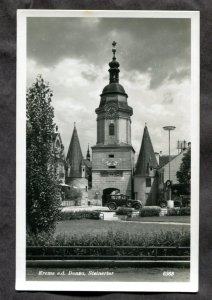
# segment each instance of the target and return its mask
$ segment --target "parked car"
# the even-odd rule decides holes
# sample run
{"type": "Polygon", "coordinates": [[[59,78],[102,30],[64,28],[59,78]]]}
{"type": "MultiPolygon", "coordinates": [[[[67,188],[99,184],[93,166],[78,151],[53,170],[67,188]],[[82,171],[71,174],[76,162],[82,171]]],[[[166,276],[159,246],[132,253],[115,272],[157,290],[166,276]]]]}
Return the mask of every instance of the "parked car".
{"type": "Polygon", "coordinates": [[[122,206],[127,207],[131,207],[135,209],[136,210],[140,210],[142,207],[142,201],[138,200],[129,199],[126,195],[120,194],[116,194],[118,195],[108,195],[106,201],[105,206],[106,206],[111,210],[116,210],[117,207],[121,207],[122,206]]]}

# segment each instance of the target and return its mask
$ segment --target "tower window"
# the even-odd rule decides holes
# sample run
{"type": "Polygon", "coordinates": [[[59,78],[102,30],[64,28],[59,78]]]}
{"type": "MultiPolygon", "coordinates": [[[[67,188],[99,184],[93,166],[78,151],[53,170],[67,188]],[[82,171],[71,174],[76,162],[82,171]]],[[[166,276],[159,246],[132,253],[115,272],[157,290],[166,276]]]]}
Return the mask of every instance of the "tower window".
{"type": "Polygon", "coordinates": [[[114,158],[114,154],[109,154],[109,158],[114,158]]]}
{"type": "Polygon", "coordinates": [[[114,124],[111,123],[109,126],[109,135],[112,136],[113,136],[115,131],[114,128],[114,124]]]}
{"type": "Polygon", "coordinates": [[[151,187],[151,178],[146,178],[146,187],[151,187]]]}

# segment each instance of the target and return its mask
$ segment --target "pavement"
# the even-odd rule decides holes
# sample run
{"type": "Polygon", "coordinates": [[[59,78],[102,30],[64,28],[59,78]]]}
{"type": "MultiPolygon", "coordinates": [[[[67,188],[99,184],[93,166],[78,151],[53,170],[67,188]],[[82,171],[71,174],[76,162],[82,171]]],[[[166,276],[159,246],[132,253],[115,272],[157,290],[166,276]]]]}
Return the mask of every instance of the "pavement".
{"type": "Polygon", "coordinates": [[[109,208],[104,206],[66,206],[68,207],[63,207],[61,211],[63,212],[78,211],[82,211],[84,210],[89,211],[93,211],[95,210],[105,212],[103,211],[107,211],[110,212],[109,208]]]}
{"type": "Polygon", "coordinates": [[[105,219],[103,220],[109,221],[113,221],[115,220],[123,222],[132,223],[147,224],[156,224],[171,225],[169,224],[173,225],[177,225],[190,226],[190,223],[170,222],[165,222],[161,221],[163,222],[157,221],[159,222],[155,221],[142,221],[144,222],[140,221],[142,222],[139,221],[127,220],[111,218],[112,219],[107,218],[109,219],[105,219]]]}

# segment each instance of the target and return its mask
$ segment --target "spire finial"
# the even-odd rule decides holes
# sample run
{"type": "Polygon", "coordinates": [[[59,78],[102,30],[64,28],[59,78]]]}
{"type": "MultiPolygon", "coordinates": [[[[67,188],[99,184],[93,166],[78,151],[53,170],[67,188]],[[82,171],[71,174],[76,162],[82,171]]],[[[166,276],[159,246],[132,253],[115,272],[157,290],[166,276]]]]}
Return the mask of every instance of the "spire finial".
{"type": "Polygon", "coordinates": [[[90,155],[89,144],[88,142],[88,147],[87,152],[86,159],[90,161],[90,155]]]}
{"type": "Polygon", "coordinates": [[[74,128],[76,128],[76,122],[74,122],[74,128]]]}
{"type": "Polygon", "coordinates": [[[112,49],[113,56],[112,60],[109,64],[110,68],[109,70],[110,76],[110,81],[108,82],[113,83],[118,83],[119,81],[119,71],[120,73],[119,66],[120,66],[118,61],[116,61],[115,52],[116,54],[116,44],[117,44],[114,40],[112,43],[113,48],[112,49]]]}
{"type": "Polygon", "coordinates": [[[145,127],[147,127],[147,122],[145,122],[145,127]]]}
{"type": "Polygon", "coordinates": [[[113,46],[112,50],[113,54],[113,60],[117,59],[116,58],[115,56],[116,50],[116,44],[118,44],[114,41],[113,40],[112,46],[113,46]]]}

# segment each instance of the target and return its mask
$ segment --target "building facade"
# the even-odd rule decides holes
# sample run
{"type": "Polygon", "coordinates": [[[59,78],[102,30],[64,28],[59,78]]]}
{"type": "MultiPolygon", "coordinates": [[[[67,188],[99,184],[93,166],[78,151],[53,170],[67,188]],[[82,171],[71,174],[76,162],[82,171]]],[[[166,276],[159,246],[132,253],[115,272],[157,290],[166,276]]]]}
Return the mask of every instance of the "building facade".
{"type": "MultiPolygon", "coordinates": [[[[185,154],[192,149],[190,147],[190,142],[187,146],[187,148],[183,148],[181,152],[177,155],[171,157],[170,160],[170,180],[172,185],[171,187],[172,195],[172,199],[174,200],[178,200],[180,199],[182,195],[190,195],[190,186],[185,188],[185,186],[179,183],[177,176],[177,171],[179,171],[185,154]]],[[[164,201],[168,200],[169,196],[168,190],[166,187],[166,183],[169,179],[169,160],[162,156],[160,158],[160,165],[158,171],[158,189],[160,194],[161,194],[164,201]]]]}

